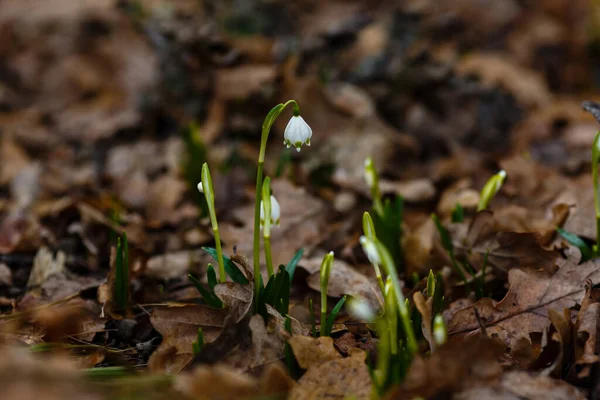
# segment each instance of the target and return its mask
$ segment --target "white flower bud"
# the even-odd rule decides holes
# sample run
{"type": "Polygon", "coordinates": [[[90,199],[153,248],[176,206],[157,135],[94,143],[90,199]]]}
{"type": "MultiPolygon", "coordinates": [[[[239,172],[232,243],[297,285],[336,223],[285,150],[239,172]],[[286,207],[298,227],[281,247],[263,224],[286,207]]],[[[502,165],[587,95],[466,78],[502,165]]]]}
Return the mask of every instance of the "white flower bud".
{"type": "Polygon", "coordinates": [[[434,317],[433,328],[433,333],[435,345],[439,346],[445,343],[447,339],[447,330],[442,316],[439,314],[434,317]]]}
{"type": "MultiPolygon", "coordinates": [[[[271,209],[271,215],[270,224],[272,225],[279,226],[280,222],[280,206],[278,202],[272,194],[270,197],[271,209]]],[[[264,224],[265,216],[264,207],[264,203],[265,202],[261,201],[260,212],[260,220],[261,228],[264,224]]]]}
{"type": "Polygon", "coordinates": [[[363,249],[369,260],[372,264],[377,265],[381,264],[381,258],[379,252],[375,243],[371,240],[365,236],[360,236],[360,244],[362,245],[363,249]]]}
{"type": "Polygon", "coordinates": [[[204,193],[203,185],[202,182],[199,182],[197,185],[197,187],[200,193],[204,193]]]}
{"type": "Polygon", "coordinates": [[[299,152],[302,145],[305,144],[310,147],[310,140],[312,136],[312,130],[302,117],[298,115],[299,116],[292,116],[285,129],[284,134],[284,145],[288,147],[294,146],[299,152]]]}
{"type": "Polygon", "coordinates": [[[372,309],[367,301],[361,298],[351,297],[347,302],[347,310],[349,314],[354,318],[364,321],[369,322],[373,322],[376,317],[375,311],[372,309]]]}

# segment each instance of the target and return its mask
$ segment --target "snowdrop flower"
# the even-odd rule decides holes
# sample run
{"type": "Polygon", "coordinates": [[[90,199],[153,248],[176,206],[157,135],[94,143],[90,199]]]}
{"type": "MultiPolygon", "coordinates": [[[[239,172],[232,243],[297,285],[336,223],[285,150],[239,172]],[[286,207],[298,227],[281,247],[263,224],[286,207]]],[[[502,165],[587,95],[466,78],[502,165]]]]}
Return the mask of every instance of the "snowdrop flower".
{"type": "Polygon", "coordinates": [[[373,161],[371,157],[369,157],[365,159],[364,171],[364,175],[365,183],[366,181],[368,188],[373,192],[374,187],[377,183],[377,175],[373,161]]]}
{"type": "MultiPolygon", "coordinates": [[[[279,226],[280,222],[280,206],[278,202],[272,194],[270,197],[271,209],[271,216],[270,221],[271,225],[279,226]]],[[[261,201],[260,212],[260,220],[261,228],[264,224],[265,216],[264,207],[264,203],[265,202],[261,201]]]]}
{"type": "Polygon", "coordinates": [[[199,182],[197,185],[197,187],[200,193],[204,193],[203,185],[202,182],[199,182]]]}
{"type": "Polygon", "coordinates": [[[375,243],[370,239],[365,236],[360,236],[360,244],[362,245],[363,249],[369,260],[372,264],[377,265],[381,264],[381,258],[379,252],[375,243]]]}
{"type": "Polygon", "coordinates": [[[363,321],[370,322],[375,322],[376,314],[367,301],[361,298],[351,297],[347,303],[347,310],[350,315],[355,318],[363,321]]]}
{"type": "Polygon", "coordinates": [[[443,318],[439,313],[434,317],[433,328],[433,337],[435,345],[439,346],[445,343],[447,339],[447,330],[443,318]]]}
{"type": "Polygon", "coordinates": [[[290,120],[287,125],[284,132],[284,145],[288,147],[294,146],[299,153],[303,144],[310,146],[310,140],[312,136],[312,130],[310,127],[300,115],[294,115],[290,120]]]}

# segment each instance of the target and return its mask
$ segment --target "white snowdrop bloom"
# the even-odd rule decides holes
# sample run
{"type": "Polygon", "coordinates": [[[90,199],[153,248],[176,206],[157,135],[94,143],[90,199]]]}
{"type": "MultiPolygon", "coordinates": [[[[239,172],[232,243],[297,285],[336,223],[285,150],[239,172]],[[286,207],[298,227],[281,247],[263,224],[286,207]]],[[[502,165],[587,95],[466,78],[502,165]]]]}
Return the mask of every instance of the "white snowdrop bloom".
{"type": "MultiPolygon", "coordinates": [[[[280,222],[280,206],[278,202],[272,194],[270,197],[271,209],[271,217],[270,222],[272,226],[274,225],[279,226],[280,222]]],[[[264,206],[264,203],[265,202],[261,201],[260,212],[260,220],[261,228],[264,224],[265,216],[264,206]]]]}
{"type": "Polygon", "coordinates": [[[350,315],[355,318],[364,321],[369,322],[373,322],[376,317],[375,311],[371,307],[367,301],[361,298],[351,297],[347,303],[347,310],[350,315]]]}
{"type": "Polygon", "coordinates": [[[292,116],[285,129],[284,134],[284,145],[288,147],[294,146],[299,153],[303,144],[310,146],[310,140],[312,136],[312,130],[302,117],[298,115],[299,116],[292,116]]]}
{"type": "Polygon", "coordinates": [[[438,314],[434,317],[433,330],[434,341],[437,346],[444,344],[447,340],[447,330],[442,316],[438,314]]]}
{"type": "Polygon", "coordinates": [[[360,236],[360,244],[362,245],[363,249],[369,260],[372,264],[377,265],[381,264],[381,260],[379,252],[374,242],[365,236],[360,236]]]}
{"type": "Polygon", "coordinates": [[[197,187],[200,193],[204,193],[203,185],[202,182],[199,182],[197,185],[197,187]]]}

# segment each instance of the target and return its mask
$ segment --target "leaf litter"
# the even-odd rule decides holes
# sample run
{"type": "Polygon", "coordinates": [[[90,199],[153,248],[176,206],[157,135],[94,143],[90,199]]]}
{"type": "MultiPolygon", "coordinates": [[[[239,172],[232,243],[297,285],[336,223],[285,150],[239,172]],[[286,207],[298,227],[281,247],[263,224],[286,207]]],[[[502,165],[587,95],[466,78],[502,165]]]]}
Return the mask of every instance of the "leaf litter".
{"type": "MultiPolygon", "coordinates": [[[[440,5],[430,1],[407,1],[400,4],[334,1],[310,4],[250,1],[239,7],[208,6],[194,1],[26,1],[0,5],[0,29],[8,39],[0,48],[0,375],[4,398],[174,398],[432,398],[597,398],[600,388],[597,377],[600,267],[594,244],[597,233],[590,155],[598,118],[596,5],[557,1],[484,3],[466,0],[440,5]],[[375,322],[363,320],[344,307],[335,319],[331,337],[314,337],[320,316],[321,258],[331,250],[336,254],[325,296],[328,311],[344,296],[367,304],[375,315],[386,315],[386,302],[375,272],[360,247],[362,212],[370,211],[376,199],[363,177],[366,157],[373,158],[384,200],[402,196],[401,237],[384,238],[401,256],[394,260],[416,333],[419,350],[386,394],[376,387],[385,338],[375,322]],[[265,304],[263,316],[255,313],[254,269],[248,260],[253,252],[254,177],[263,120],[268,109],[292,97],[313,131],[311,146],[298,153],[280,146],[287,116],[276,121],[266,154],[265,169],[281,207],[280,225],[270,230],[273,266],[287,265],[300,248],[305,250],[291,274],[288,314],[281,315],[281,304],[265,304]],[[224,252],[250,283],[214,282],[209,274],[219,266],[202,248],[217,246],[204,199],[195,189],[203,162],[213,165],[215,200],[224,252]],[[114,247],[124,231],[128,238],[127,308],[118,310],[113,301],[118,278],[114,247]],[[477,210],[485,181],[502,168],[508,177],[485,211],[477,210]],[[449,340],[438,344],[432,318],[443,314],[449,340]],[[214,309],[202,297],[195,284],[211,290],[224,307],[214,309]],[[452,254],[430,215],[435,212],[450,234],[452,254]],[[590,251],[584,253],[556,228],[578,235],[590,251]],[[439,298],[431,298],[431,271],[439,298]],[[468,275],[463,282],[456,265],[468,275]]],[[[265,249],[261,245],[261,276],[267,284],[265,249]]]]}

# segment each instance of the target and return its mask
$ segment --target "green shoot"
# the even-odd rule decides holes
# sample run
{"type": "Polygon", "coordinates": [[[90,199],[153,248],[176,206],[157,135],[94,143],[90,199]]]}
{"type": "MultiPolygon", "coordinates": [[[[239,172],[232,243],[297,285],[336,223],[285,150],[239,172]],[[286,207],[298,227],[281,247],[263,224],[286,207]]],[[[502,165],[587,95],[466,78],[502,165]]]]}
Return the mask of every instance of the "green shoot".
{"type": "Polygon", "coordinates": [[[593,258],[594,256],[594,251],[586,244],[584,240],[575,234],[568,232],[561,228],[557,228],[557,232],[566,240],[571,244],[577,247],[581,251],[582,257],[581,262],[584,262],[593,258]]]}
{"type": "Polygon", "coordinates": [[[489,203],[500,189],[506,177],[506,173],[503,169],[496,174],[489,178],[482,190],[480,195],[480,199],[477,207],[477,211],[481,211],[487,209],[489,203]]]}
{"type": "Polygon", "coordinates": [[[298,263],[302,257],[304,251],[303,247],[296,252],[296,253],[290,261],[286,266],[286,271],[288,272],[290,279],[290,283],[292,282],[295,272],[298,263]]]}
{"type": "Polygon", "coordinates": [[[115,284],[114,291],[115,289],[114,297],[117,310],[121,311],[125,310],[127,306],[129,283],[129,267],[128,244],[126,233],[123,232],[121,237],[117,238],[116,256],[115,263],[115,284]]]}
{"type": "MultiPolygon", "coordinates": [[[[205,289],[199,280],[192,275],[188,273],[188,278],[195,286],[202,296],[207,305],[214,308],[222,308],[223,306],[221,301],[214,292],[214,286],[212,286],[209,278],[209,284],[210,290],[205,289]]],[[[214,274],[214,270],[209,263],[209,269],[212,269],[214,274]]]]}
{"type": "Polygon", "coordinates": [[[391,255],[383,243],[375,236],[369,238],[363,235],[360,240],[361,244],[371,263],[382,265],[385,273],[390,278],[394,296],[395,296],[403,327],[405,332],[407,349],[410,357],[417,352],[418,347],[410,318],[410,314],[405,302],[397,272],[395,263],[391,255]]]}
{"type": "MultiPolygon", "coordinates": [[[[375,227],[372,219],[369,213],[365,212],[362,219],[363,225],[363,230],[366,237],[373,241],[375,237],[375,227]]],[[[374,263],[373,266],[378,284],[381,291],[382,295],[385,295],[384,283],[378,263],[374,263]]]]}
{"type": "Polygon", "coordinates": [[[384,211],[379,186],[379,177],[377,172],[373,161],[371,157],[365,158],[364,167],[364,178],[370,191],[371,196],[373,200],[373,208],[377,214],[381,216],[384,215],[384,211]]]}
{"type": "Polygon", "coordinates": [[[331,253],[326,254],[322,262],[320,270],[320,280],[321,302],[321,306],[320,335],[325,336],[326,331],[327,305],[327,289],[334,257],[334,252],[329,252],[331,253]]]}
{"type": "Polygon", "coordinates": [[[194,355],[198,355],[201,351],[204,345],[204,336],[202,328],[198,328],[196,341],[192,343],[192,347],[193,353],[194,355]]]}
{"type": "Polygon", "coordinates": [[[338,315],[346,300],[347,296],[343,296],[333,308],[326,320],[325,325],[323,329],[321,329],[321,336],[330,336],[332,331],[333,324],[338,315]]]}
{"type": "MultiPolygon", "coordinates": [[[[263,292],[263,304],[268,304],[272,306],[284,317],[288,312],[289,306],[289,299],[291,287],[291,283],[289,278],[289,274],[283,265],[280,265],[277,273],[271,276],[263,292]]],[[[266,315],[266,306],[261,314],[266,315]]]]}
{"type": "Polygon", "coordinates": [[[451,261],[452,266],[460,277],[464,284],[468,293],[469,291],[469,285],[465,274],[462,268],[457,261],[455,256],[454,249],[451,237],[447,229],[441,222],[436,214],[432,214],[432,218],[440,235],[441,242],[443,247],[446,251],[451,261]]]}
{"type": "Polygon", "coordinates": [[[217,218],[216,215],[214,193],[211,175],[207,163],[203,163],[201,173],[202,177],[201,182],[198,186],[199,191],[204,193],[207,204],[210,219],[215,241],[220,282],[226,282],[226,277],[222,251],[217,218]]]}
{"type": "Polygon", "coordinates": [[[451,217],[451,221],[454,223],[459,223],[464,221],[464,209],[460,203],[456,203],[456,205],[452,212],[451,217]]]}

